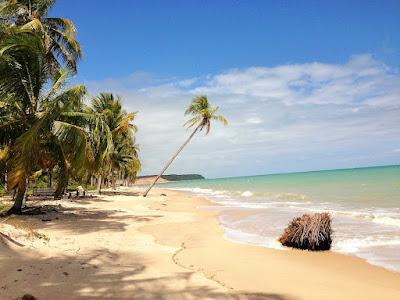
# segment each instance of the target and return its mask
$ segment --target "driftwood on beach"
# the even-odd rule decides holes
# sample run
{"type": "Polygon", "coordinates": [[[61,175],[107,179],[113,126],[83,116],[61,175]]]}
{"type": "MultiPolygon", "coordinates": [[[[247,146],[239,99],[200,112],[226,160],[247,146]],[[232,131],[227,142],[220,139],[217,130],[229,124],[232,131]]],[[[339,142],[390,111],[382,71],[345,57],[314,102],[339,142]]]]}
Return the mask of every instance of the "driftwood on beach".
{"type": "Polygon", "coordinates": [[[327,213],[318,213],[313,215],[303,214],[305,215],[293,219],[280,237],[279,240],[282,245],[294,248],[312,250],[314,251],[329,250],[331,246],[332,240],[331,236],[332,232],[331,225],[331,216],[327,213]]]}

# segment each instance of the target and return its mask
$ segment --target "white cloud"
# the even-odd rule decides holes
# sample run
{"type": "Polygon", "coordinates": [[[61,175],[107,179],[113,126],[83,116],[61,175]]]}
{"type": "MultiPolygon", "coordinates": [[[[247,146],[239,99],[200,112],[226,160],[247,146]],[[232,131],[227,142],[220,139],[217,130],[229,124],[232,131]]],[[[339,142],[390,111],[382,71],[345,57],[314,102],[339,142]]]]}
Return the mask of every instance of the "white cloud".
{"type": "Polygon", "coordinates": [[[193,95],[206,94],[213,105],[219,105],[221,112],[231,121],[227,129],[217,124],[209,136],[198,135],[171,167],[170,172],[184,173],[191,172],[202,173],[208,176],[222,176],[329,168],[364,165],[374,165],[395,163],[399,161],[392,149],[397,149],[400,145],[400,73],[367,55],[353,56],[346,64],[329,64],[317,63],[286,65],[273,67],[256,67],[240,70],[232,70],[218,74],[195,78],[185,78],[159,79],[142,72],[123,79],[113,79],[87,83],[90,92],[111,91],[121,95],[128,110],[139,111],[137,122],[139,128],[138,141],[141,145],[141,157],[143,161],[143,174],[156,173],[185,139],[188,133],[181,127],[184,122],[183,112],[193,95]]]}

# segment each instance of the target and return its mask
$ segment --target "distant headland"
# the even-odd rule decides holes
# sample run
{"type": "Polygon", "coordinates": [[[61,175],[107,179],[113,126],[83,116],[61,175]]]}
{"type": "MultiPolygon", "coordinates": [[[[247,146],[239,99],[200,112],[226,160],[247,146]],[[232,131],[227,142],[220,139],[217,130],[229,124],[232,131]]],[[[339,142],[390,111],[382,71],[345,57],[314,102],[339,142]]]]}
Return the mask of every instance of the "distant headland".
{"type": "MultiPolygon", "coordinates": [[[[168,182],[172,181],[193,180],[205,179],[205,177],[199,174],[171,174],[167,175],[162,175],[158,181],[158,183],[168,182]]],[[[143,184],[150,183],[155,179],[156,175],[147,175],[145,176],[138,176],[136,182],[134,183],[139,184],[143,184]]]]}

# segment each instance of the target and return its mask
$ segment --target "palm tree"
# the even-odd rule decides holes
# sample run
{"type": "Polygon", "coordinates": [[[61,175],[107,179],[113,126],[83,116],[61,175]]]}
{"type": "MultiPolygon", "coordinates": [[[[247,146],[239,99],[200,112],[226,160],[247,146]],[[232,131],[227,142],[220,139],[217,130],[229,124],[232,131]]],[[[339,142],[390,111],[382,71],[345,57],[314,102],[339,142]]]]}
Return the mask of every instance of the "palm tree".
{"type": "Polygon", "coordinates": [[[79,44],[76,39],[76,30],[72,22],[65,18],[59,18],[47,17],[49,11],[54,4],[56,0],[2,0],[0,3],[0,18],[7,21],[11,28],[15,28],[19,30],[24,30],[39,32],[45,41],[46,48],[48,52],[47,60],[52,71],[56,71],[61,65],[59,60],[75,73],[77,68],[77,62],[81,57],[81,49],[79,44]]]}
{"type": "Polygon", "coordinates": [[[137,156],[137,151],[132,150],[134,145],[133,134],[137,131],[137,127],[132,123],[137,113],[128,113],[122,109],[121,98],[110,93],[102,93],[93,98],[89,110],[91,114],[96,115],[101,122],[94,124],[90,130],[92,143],[95,150],[94,159],[95,162],[93,170],[97,176],[97,193],[101,193],[101,187],[104,176],[111,173],[114,187],[116,181],[115,176],[115,172],[122,169],[130,169],[134,166],[140,166],[137,156]]]}
{"type": "Polygon", "coordinates": [[[161,171],[159,175],[155,178],[154,182],[150,185],[143,195],[145,197],[163,174],[183,149],[190,141],[197,132],[205,129],[207,135],[210,131],[211,125],[211,120],[217,121],[223,123],[226,127],[227,123],[226,118],[221,115],[215,115],[219,108],[210,106],[207,97],[203,95],[195,97],[188,108],[185,112],[185,115],[190,115],[194,116],[184,124],[187,128],[196,127],[188,138],[173,156],[167,163],[161,171]]]}
{"type": "Polygon", "coordinates": [[[8,213],[21,213],[27,187],[28,179],[31,174],[37,171],[48,167],[47,161],[52,161],[57,165],[59,182],[56,193],[56,197],[60,195],[68,182],[68,175],[71,170],[83,172],[90,157],[90,147],[85,129],[77,124],[85,123],[84,119],[85,115],[75,115],[82,107],[82,99],[86,91],[85,87],[81,85],[66,88],[65,84],[69,74],[68,69],[61,69],[54,73],[50,84],[48,80],[50,75],[46,61],[47,49],[41,36],[33,32],[18,32],[3,33],[0,42],[0,145],[10,147],[10,158],[7,163],[8,179],[7,185],[9,190],[17,190],[14,204],[8,213]],[[51,85],[49,89],[44,90],[47,85],[51,85]]]}
{"type": "Polygon", "coordinates": [[[134,139],[130,131],[128,131],[127,134],[120,135],[114,139],[114,148],[111,154],[110,158],[112,179],[113,189],[116,190],[116,175],[122,172],[125,178],[132,178],[137,172],[140,168],[140,162],[138,158],[137,146],[134,143],[134,139]]]}

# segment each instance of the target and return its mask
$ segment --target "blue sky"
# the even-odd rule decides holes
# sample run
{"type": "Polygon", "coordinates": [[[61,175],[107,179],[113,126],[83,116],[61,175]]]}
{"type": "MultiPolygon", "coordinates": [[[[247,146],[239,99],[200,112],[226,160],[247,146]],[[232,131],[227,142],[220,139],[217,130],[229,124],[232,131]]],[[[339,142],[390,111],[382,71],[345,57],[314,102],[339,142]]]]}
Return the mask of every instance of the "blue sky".
{"type": "Polygon", "coordinates": [[[76,81],[85,83],[92,94],[102,91],[112,91],[123,96],[126,107],[139,112],[137,121],[140,129],[137,140],[142,147],[143,173],[156,173],[161,165],[184,139],[186,132],[181,126],[184,121],[182,114],[185,106],[195,94],[206,93],[231,121],[228,128],[217,126],[209,138],[198,137],[171,168],[170,172],[199,172],[211,177],[337,168],[400,163],[400,149],[400,1],[190,1],[127,1],[117,0],[107,4],[103,1],[58,0],[50,15],[68,17],[75,23],[84,54],[76,81]]]}
{"type": "Polygon", "coordinates": [[[282,64],[312,62],[345,63],[352,54],[370,52],[391,65],[400,66],[400,1],[287,1],[189,0],[141,0],[116,0],[111,2],[90,0],[58,0],[52,14],[67,16],[74,21],[78,29],[78,36],[84,50],[85,57],[81,65],[79,79],[101,79],[105,77],[126,76],[137,70],[149,72],[164,76],[195,76],[223,71],[232,68],[243,68],[255,66],[273,66],[282,64]]]}

